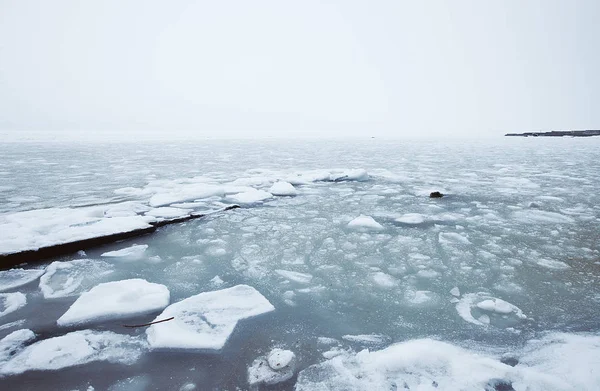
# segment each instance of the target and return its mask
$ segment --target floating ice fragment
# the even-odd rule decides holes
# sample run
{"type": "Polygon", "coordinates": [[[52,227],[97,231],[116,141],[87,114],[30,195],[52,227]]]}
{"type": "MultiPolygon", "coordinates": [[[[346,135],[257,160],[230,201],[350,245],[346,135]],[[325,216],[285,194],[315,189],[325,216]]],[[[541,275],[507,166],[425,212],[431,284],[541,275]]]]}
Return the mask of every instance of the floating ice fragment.
{"type": "Polygon", "coordinates": [[[463,295],[459,302],[456,305],[456,309],[460,317],[466,321],[478,325],[483,326],[487,324],[473,317],[472,309],[477,308],[481,310],[504,315],[512,315],[514,318],[520,320],[528,318],[520,309],[512,304],[500,299],[491,296],[485,293],[481,292],[479,293],[471,293],[463,295]]]}
{"type": "Polygon", "coordinates": [[[11,269],[4,271],[0,271],[0,292],[6,291],[20,287],[34,281],[43,275],[45,271],[44,269],[11,269]]]}
{"type": "Polygon", "coordinates": [[[348,223],[348,228],[355,229],[360,231],[367,230],[382,230],[384,227],[373,219],[371,216],[360,215],[360,216],[354,219],[348,223]]]}
{"type": "Polygon", "coordinates": [[[27,329],[22,329],[13,332],[9,334],[0,341],[0,369],[4,362],[5,362],[19,350],[23,347],[23,345],[35,339],[35,334],[31,330],[27,329]]]}
{"type": "Polygon", "coordinates": [[[276,196],[294,196],[298,194],[297,190],[293,185],[288,182],[280,181],[276,182],[275,182],[269,190],[269,194],[270,193],[276,196]]]}
{"type": "Polygon", "coordinates": [[[68,326],[104,320],[125,318],[133,316],[146,314],[164,309],[169,303],[170,293],[166,286],[148,282],[142,279],[130,279],[99,284],[87,292],[83,293],[57,321],[58,326],[68,326]]]}
{"type": "Polygon", "coordinates": [[[390,339],[387,335],[373,334],[362,334],[360,335],[346,335],[342,336],[342,339],[351,342],[368,345],[382,345],[388,343],[390,339]]]}
{"type": "Polygon", "coordinates": [[[248,383],[251,385],[255,385],[263,383],[267,385],[274,385],[288,380],[293,377],[295,366],[295,354],[289,350],[275,349],[266,357],[260,357],[254,360],[252,364],[248,369],[248,383]]]}
{"type": "Polygon", "coordinates": [[[185,209],[173,207],[160,207],[152,209],[145,213],[145,215],[160,218],[168,218],[166,219],[185,217],[192,213],[192,209],[185,209]]]}
{"type": "Polygon", "coordinates": [[[134,245],[129,247],[114,251],[107,252],[102,254],[101,257],[114,258],[126,258],[132,260],[140,259],[142,257],[149,246],[147,245],[134,245]]]}
{"type": "Polygon", "coordinates": [[[396,285],[396,281],[391,275],[381,272],[376,272],[371,275],[372,280],[379,286],[383,288],[390,288],[395,286],[396,285]]]}
{"type": "Polygon", "coordinates": [[[25,294],[18,292],[12,293],[0,293],[0,318],[19,309],[26,305],[27,301],[25,294]]]}
{"type": "Polygon", "coordinates": [[[455,287],[451,289],[450,292],[453,296],[458,297],[460,296],[460,291],[458,287],[455,287]]]}
{"type": "Polygon", "coordinates": [[[276,273],[285,278],[301,284],[309,284],[312,280],[313,276],[310,274],[303,273],[292,271],[277,269],[279,270],[275,270],[276,273]]]}
{"type": "Polygon", "coordinates": [[[273,311],[275,309],[268,300],[252,287],[245,285],[238,285],[231,288],[215,291],[201,293],[170,305],[155,320],[159,320],[174,317],[174,320],[150,326],[146,331],[149,344],[154,349],[204,349],[219,350],[224,346],[239,321],[273,311]]]}

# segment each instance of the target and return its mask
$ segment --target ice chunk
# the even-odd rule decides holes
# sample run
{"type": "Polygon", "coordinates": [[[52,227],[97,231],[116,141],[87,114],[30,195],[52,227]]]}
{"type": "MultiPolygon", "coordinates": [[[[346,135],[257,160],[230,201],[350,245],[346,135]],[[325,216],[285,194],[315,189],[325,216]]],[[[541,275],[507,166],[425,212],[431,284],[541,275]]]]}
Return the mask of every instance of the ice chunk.
{"type": "Polygon", "coordinates": [[[55,261],[47,267],[45,274],[41,277],[39,285],[43,294],[46,299],[76,296],[96,285],[104,278],[114,272],[113,266],[105,262],[86,259],[82,259],[65,262],[55,261]]]}
{"type": "Polygon", "coordinates": [[[313,276],[310,274],[303,273],[292,271],[277,269],[279,270],[275,270],[276,273],[285,278],[302,284],[309,284],[312,280],[313,276]]]}
{"type": "Polygon", "coordinates": [[[280,383],[290,379],[293,376],[295,368],[295,355],[292,351],[276,348],[271,351],[267,357],[260,357],[256,359],[248,369],[248,381],[250,385],[254,385],[262,383],[269,385],[280,383]]]}
{"type": "Polygon", "coordinates": [[[494,312],[502,314],[508,314],[514,311],[513,310],[514,306],[507,302],[501,299],[488,299],[478,303],[477,306],[479,308],[487,311],[494,312]]]}
{"type": "Polygon", "coordinates": [[[140,376],[136,376],[121,380],[112,385],[108,389],[108,391],[144,391],[148,390],[151,383],[151,379],[146,375],[142,375],[140,376]]]}
{"type": "Polygon", "coordinates": [[[220,278],[221,277],[217,275],[210,280],[210,281],[213,286],[219,286],[223,284],[225,282],[220,278]]]}
{"type": "Polygon", "coordinates": [[[147,346],[141,338],[105,331],[101,332],[89,330],[82,330],[69,333],[65,335],[44,340],[35,343],[27,347],[18,353],[0,369],[0,373],[6,375],[19,374],[31,370],[57,370],[96,361],[104,361],[129,365],[136,362],[147,346]]]}
{"type": "Polygon", "coordinates": [[[458,287],[455,287],[451,289],[450,292],[453,296],[458,297],[460,296],[460,291],[458,287]]]}
{"type": "Polygon", "coordinates": [[[562,270],[571,268],[570,267],[570,266],[564,262],[555,260],[547,259],[537,259],[533,261],[538,265],[551,269],[562,270]]]}
{"type": "Polygon", "coordinates": [[[26,305],[27,301],[25,294],[18,292],[12,293],[0,293],[0,318],[19,309],[26,305]]]}
{"type": "Polygon", "coordinates": [[[228,196],[233,202],[241,204],[251,204],[256,203],[272,198],[272,194],[263,190],[252,189],[251,190],[228,196]]]}
{"type": "Polygon", "coordinates": [[[395,219],[395,221],[406,224],[415,225],[421,224],[426,221],[425,216],[422,215],[417,213],[407,213],[409,214],[404,214],[404,215],[395,219]]]}
{"type": "Polygon", "coordinates": [[[456,305],[456,309],[460,317],[466,321],[478,325],[483,326],[488,323],[483,322],[473,316],[472,311],[473,307],[482,310],[502,314],[511,314],[517,319],[527,319],[526,315],[517,307],[512,304],[500,299],[492,297],[485,293],[481,292],[479,293],[475,293],[465,294],[456,305]]]}
{"type": "Polygon", "coordinates": [[[169,306],[155,320],[159,320],[174,317],[172,321],[156,324],[149,327],[146,332],[151,347],[155,349],[206,349],[219,350],[224,346],[235,327],[240,320],[260,315],[275,310],[270,302],[255,289],[246,285],[238,285],[231,288],[215,291],[201,293],[169,306]]]}
{"type": "Polygon", "coordinates": [[[0,341],[0,366],[5,362],[11,357],[27,343],[35,339],[35,334],[31,330],[27,329],[23,329],[12,332],[1,340],[0,341]]]}
{"type": "Polygon", "coordinates": [[[454,244],[464,244],[462,245],[470,244],[470,241],[464,236],[458,233],[452,232],[443,232],[439,234],[439,243],[449,245],[454,244]]]}
{"type": "Polygon", "coordinates": [[[269,190],[269,193],[276,196],[294,196],[298,194],[297,190],[293,185],[288,182],[280,181],[276,182],[275,182],[269,190]]]}
{"type": "Polygon", "coordinates": [[[133,260],[139,259],[142,257],[149,246],[147,245],[134,245],[129,247],[114,251],[107,252],[102,254],[101,257],[114,258],[127,258],[133,260]]]}
{"type": "Polygon", "coordinates": [[[268,356],[268,363],[271,369],[276,370],[280,370],[286,367],[290,366],[295,358],[295,354],[289,350],[277,349],[273,349],[268,356]]]}
{"type": "Polygon", "coordinates": [[[148,282],[142,279],[130,279],[99,284],[87,292],[83,293],[57,321],[58,326],[71,326],[96,321],[125,318],[137,315],[141,315],[164,309],[169,304],[170,294],[166,286],[148,282]]]}
{"type": "Polygon", "coordinates": [[[395,286],[396,285],[396,281],[391,275],[381,272],[376,272],[371,275],[372,280],[379,286],[385,288],[390,288],[395,286]]]}
{"type": "Polygon", "coordinates": [[[22,320],[19,320],[7,323],[0,325],[0,330],[4,330],[15,327],[20,327],[25,323],[25,319],[20,319],[22,320]]]}
{"type": "Polygon", "coordinates": [[[383,226],[377,222],[370,216],[361,215],[348,223],[348,228],[355,229],[360,231],[365,230],[382,230],[383,226]]]}
{"type": "Polygon", "coordinates": [[[4,271],[0,271],[0,292],[11,290],[25,285],[34,281],[44,274],[45,270],[43,269],[11,269],[4,271]]]}
{"type": "Polygon", "coordinates": [[[152,209],[145,213],[145,215],[160,218],[176,218],[188,216],[193,211],[190,209],[185,209],[173,207],[161,207],[152,209]]]}
{"type": "Polygon", "coordinates": [[[351,170],[347,170],[339,172],[332,172],[329,177],[329,180],[334,182],[345,181],[365,181],[369,180],[369,176],[366,170],[362,169],[353,169],[351,170]]]}

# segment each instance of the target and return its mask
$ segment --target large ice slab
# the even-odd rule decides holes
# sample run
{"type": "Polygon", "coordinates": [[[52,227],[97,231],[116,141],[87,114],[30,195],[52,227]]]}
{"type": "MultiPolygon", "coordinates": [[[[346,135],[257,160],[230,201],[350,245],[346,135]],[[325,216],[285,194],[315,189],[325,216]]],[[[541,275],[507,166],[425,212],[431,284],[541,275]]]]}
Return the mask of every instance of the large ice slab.
{"type": "Polygon", "coordinates": [[[57,370],[96,361],[104,361],[129,365],[135,363],[148,346],[143,339],[106,331],[81,330],[69,333],[65,335],[44,340],[32,344],[16,354],[4,365],[0,369],[0,374],[9,375],[22,373],[31,370],[57,370]]]}
{"type": "Polygon", "coordinates": [[[241,204],[251,204],[261,202],[268,199],[272,198],[272,194],[266,191],[262,190],[253,189],[247,191],[228,196],[233,202],[241,204]]]}
{"type": "Polygon", "coordinates": [[[104,213],[108,206],[103,207],[71,208],[57,208],[41,209],[14,213],[6,215],[0,215],[0,254],[7,254],[30,250],[36,250],[40,248],[119,233],[127,232],[150,227],[149,222],[154,221],[153,217],[136,216],[114,217],[105,217],[104,213]]]}
{"type": "Polygon", "coordinates": [[[276,196],[294,196],[298,194],[298,190],[294,186],[288,182],[282,181],[278,181],[273,184],[269,190],[269,193],[276,196]]]}
{"type": "Polygon", "coordinates": [[[106,262],[87,259],[76,260],[63,262],[58,261],[54,262],[47,267],[45,274],[41,277],[39,285],[43,294],[46,299],[76,296],[96,285],[109,275],[114,272],[114,267],[106,262]]]}
{"type": "Polygon", "coordinates": [[[460,390],[471,391],[494,390],[565,391],[596,391],[600,385],[600,373],[596,370],[600,364],[600,337],[590,335],[551,334],[539,340],[533,341],[520,353],[516,351],[516,357],[523,355],[516,367],[505,364],[494,358],[447,343],[428,339],[412,340],[396,344],[376,352],[362,351],[356,354],[344,353],[320,364],[314,365],[300,372],[296,386],[296,391],[321,390],[420,390],[460,390]]]}
{"type": "Polygon", "coordinates": [[[58,326],[68,326],[103,320],[127,318],[132,316],[145,314],[164,309],[169,304],[170,294],[168,288],[161,284],[151,283],[142,279],[129,279],[99,284],[87,292],[83,293],[57,321],[58,326]]]}
{"type": "Polygon", "coordinates": [[[7,270],[3,271],[0,271],[0,292],[2,292],[14,289],[30,283],[36,280],[44,274],[45,269],[25,269],[18,268],[14,269],[7,270]]]}
{"type": "Polygon", "coordinates": [[[160,320],[174,317],[174,320],[150,326],[146,331],[149,344],[153,349],[201,349],[218,350],[223,347],[234,330],[238,321],[273,311],[274,307],[269,301],[254,288],[246,285],[238,285],[231,288],[215,291],[201,293],[171,305],[164,310],[155,320],[160,320]]]}
{"type": "Polygon", "coordinates": [[[26,305],[27,301],[25,294],[18,292],[12,293],[0,293],[0,318],[19,309],[26,305]]]}

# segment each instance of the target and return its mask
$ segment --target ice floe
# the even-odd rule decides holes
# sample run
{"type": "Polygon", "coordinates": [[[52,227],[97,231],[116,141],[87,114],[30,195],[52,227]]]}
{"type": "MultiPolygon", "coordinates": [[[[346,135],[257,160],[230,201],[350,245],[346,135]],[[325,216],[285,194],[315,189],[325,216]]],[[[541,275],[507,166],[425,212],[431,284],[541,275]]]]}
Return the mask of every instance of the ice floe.
{"type": "Polygon", "coordinates": [[[2,271],[0,271],[0,292],[8,291],[14,289],[18,288],[22,286],[30,283],[36,280],[44,274],[45,269],[23,269],[18,268],[2,271]]]}
{"type": "Polygon", "coordinates": [[[178,218],[187,216],[192,213],[192,209],[187,209],[172,207],[160,207],[158,208],[154,208],[146,212],[145,215],[154,217],[159,218],[167,218],[165,219],[174,218],[178,218]]]}
{"type": "MultiPolygon", "coordinates": [[[[0,374],[7,375],[19,374],[31,370],[57,370],[96,361],[104,361],[129,365],[135,363],[146,349],[146,342],[142,339],[106,331],[81,330],[69,333],[65,335],[42,340],[26,347],[12,356],[10,360],[0,367],[0,374]]],[[[31,336],[29,335],[22,335],[23,338],[31,336]]]]}
{"type": "Polygon", "coordinates": [[[276,273],[285,278],[292,281],[303,284],[308,284],[312,281],[313,277],[311,274],[304,273],[292,271],[277,269],[279,270],[275,270],[276,273]]]}
{"type": "Polygon", "coordinates": [[[252,287],[245,285],[238,285],[233,287],[221,290],[201,293],[170,305],[155,319],[159,320],[174,317],[172,321],[152,325],[146,331],[149,344],[154,349],[171,349],[220,350],[225,344],[239,321],[273,311],[275,309],[268,300],[252,287]]]}
{"type": "Polygon", "coordinates": [[[412,225],[416,225],[424,223],[426,220],[425,216],[421,214],[415,213],[407,213],[395,219],[395,221],[405,224],[412,225]]]}
{"type": "Polygon", "coordinates": [[[57,321],[58,326],[69,326],[100,321],[125,318],[137,315],[141,315],[162,310],[169,304],[170,294],[166,286],[148,282],[142,279],[130,279],[99,284],[87,292],[83,293],[57,321]]]}
{"type": "Polygon", "coordinates": [[[35,339],[35,335],[32,330],[26,329],[21,329],[13,332],[4,337],[0,342],[0,370],[1,372],[2,365],[27,343],[35,339]]]}
{"type": "Polygon", "coordinates": [[[473,293],[465,294],[456,305],[456,310],[461,318],[470,323],[482,326],[490,324],[490,315],[493,313],[504,315],[511,315],[514,321],[522,320],[527,318],[523,311],[516,306],[501,299],[493,297],[486,293],[481,292],[479,293],[473,293]],[[480,313],[476,319],[473,313],[473,309],[478,309],[480,313]]]}
{"type": "Polygon", "coordinates": [[[251,204],[261,202],[268,199],[272,198],[272,194],[266,191],[262,190],[253,189],[248,191],[247,191],[228,196],[229,199],[236,203],[243,204],[251,204]]]}
{"type": "Polygon", "coordinates": [[[114,271],[114,267],[106,262],[89,259],[81,259],[70,261],[57,261],[50,264],[47,268],[45,273],[40,279],[39,285],[44,297],[50,299],[72,296],[76,296],[101,282],[114,271]]]}

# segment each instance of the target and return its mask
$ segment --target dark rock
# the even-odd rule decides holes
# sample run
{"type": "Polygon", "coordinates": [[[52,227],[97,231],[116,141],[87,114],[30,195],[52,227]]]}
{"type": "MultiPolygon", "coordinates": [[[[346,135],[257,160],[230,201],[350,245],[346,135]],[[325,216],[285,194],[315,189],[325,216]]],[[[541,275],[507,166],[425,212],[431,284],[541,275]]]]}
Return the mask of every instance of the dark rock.
{"type": "Polygon", "coordinates": [[[491,379],[486,386],[485,391],[515,391],[513,387],[511,382],[503,379],[491,379]]]}
{"type": "Polygon", "coordinates": [[[436,191],[431,193],[430,194],[430,198],[441,198],[445,195],[439,192],[440,191],[436,191]]]}

